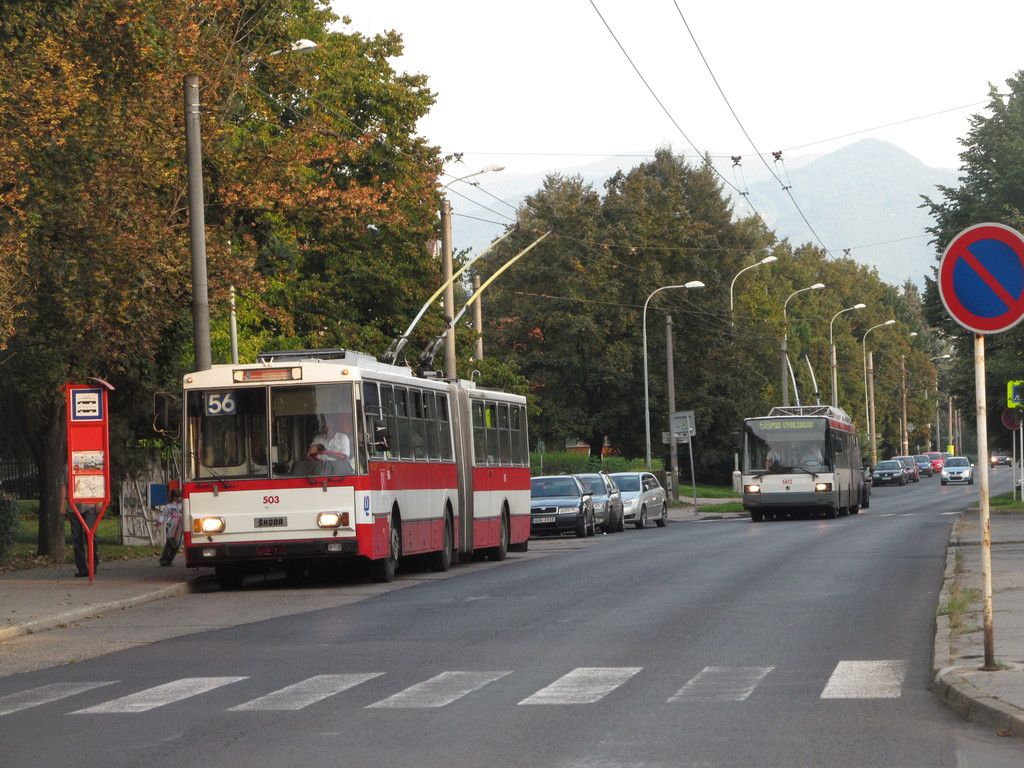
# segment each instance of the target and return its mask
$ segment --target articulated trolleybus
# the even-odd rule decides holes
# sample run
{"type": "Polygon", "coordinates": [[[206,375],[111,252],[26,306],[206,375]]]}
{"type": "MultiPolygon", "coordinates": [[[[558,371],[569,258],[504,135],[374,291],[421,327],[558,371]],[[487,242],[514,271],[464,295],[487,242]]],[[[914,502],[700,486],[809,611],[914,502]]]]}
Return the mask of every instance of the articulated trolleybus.
{"type": "Polygon", "coordinates": [[[863,477],[857,432],[849,416],[841,409],[829,406],[774,407],[768,416],[744,419],[743,503],[753,522],[760,522],[767,516],[776,517],[788,513],[814,515],[821,511],[827,518],[856,513],[869,505],[869,489],[863,477]]]}
{"type": "Polygon", "coordinates": [[[222,588],[240,587],[246,572],[277,566],[295,576],[334,560],[359,557],[369,561],[373,580],[391,581],[401,557],[422,555],[434,570],[445,570],[461,555],[503,559],[509,549],[526,550],[530,531],[530,479],[525,397],[479,388],[472,382],[416,377],[410,368],[386,364],[369,355],[342,350],[263,353],[255,364],[220,365],[184,376],[185,553],[188,567],[213,567],[222,588]]]}

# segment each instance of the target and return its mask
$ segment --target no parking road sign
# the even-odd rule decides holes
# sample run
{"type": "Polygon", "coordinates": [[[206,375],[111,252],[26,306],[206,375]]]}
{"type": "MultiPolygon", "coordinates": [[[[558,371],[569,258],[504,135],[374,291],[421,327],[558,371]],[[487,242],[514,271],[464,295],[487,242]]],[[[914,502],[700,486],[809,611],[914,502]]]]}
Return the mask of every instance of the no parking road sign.
{"type": "Polygon", "coordinates": [[[958,234],[948,246],[941,259],[939,270],[939,290],[941,298],[949,314],[966,329],[979,334],[992,334],[1008,330],[1024,319],[1024,236],[1012,228],[997,223],[984,223],[967,228],[958,234]]]}

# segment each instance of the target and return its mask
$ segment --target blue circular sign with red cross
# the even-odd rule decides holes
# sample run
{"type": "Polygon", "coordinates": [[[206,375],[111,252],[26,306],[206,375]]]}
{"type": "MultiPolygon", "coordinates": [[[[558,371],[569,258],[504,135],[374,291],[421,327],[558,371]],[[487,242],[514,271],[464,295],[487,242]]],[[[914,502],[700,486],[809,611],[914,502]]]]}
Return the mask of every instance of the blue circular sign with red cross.
{"type": "Polygon", "coordinates": [[[975,333],[992,334],[1008,330],[1024,319],[1024,236],[1012,228],[998,223],[984,223],[967,228],[958,234],[947,247],[941,259],[938,274],[938,284],[940,296],[949,314],[962,326],[975,333]]]}

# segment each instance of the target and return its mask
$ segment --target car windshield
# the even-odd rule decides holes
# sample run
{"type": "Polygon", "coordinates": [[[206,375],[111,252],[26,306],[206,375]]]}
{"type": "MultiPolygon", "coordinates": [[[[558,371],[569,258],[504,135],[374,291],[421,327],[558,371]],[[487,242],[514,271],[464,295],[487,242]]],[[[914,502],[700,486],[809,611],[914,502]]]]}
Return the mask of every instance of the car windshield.
{"type": "Polygon", "coordinates": [[[613,479],[621,491],[630,492],[640,491],[640,486],[639,475],[624,474],[626,475],[613,475],[613,479]]]}
{"type": "Polygon", "coordinates": [[[943,458],[941,453],[935,452],[931,452],[926,454],[929,459],[933,461],[937,460],[941,460],[943,458]]]}
{"type": "Polygon", "coordinates": [[[946,460],[945,462],[945,466],[950,467],[966,467],[971,466],[966,458],[958,457],[954,457],[946,460]]]}
{"type": "Polygon", "coordinates": [[[920,456],[915,456],[915,460],[919,463],[930,463],[930,459],[927,456],[923,455],[918,455],[920,456]]]}
{"type": "Polygon", "coordinates": [[[594,495],[606,495],[606,490],[602,479],[600,475],[577,475],[577,479],[580,481],[584,488],[594,495]]]}
{"type": "Polygon", "coordinates": [[[883,470],[897,470],[901,468],[901,464],[897,461],[893,460],[889,460],[887,461],[882,461],[877,464],[875,468],[876,471],[883,470]]]}
{"type": "Polygon", "coordinates": [[[546,478],[533,478],[531,481],[531,496],[534,498],[540,498],[574,496],[580,495],[576,482],[570,477],[550,477],[546,478]]]}

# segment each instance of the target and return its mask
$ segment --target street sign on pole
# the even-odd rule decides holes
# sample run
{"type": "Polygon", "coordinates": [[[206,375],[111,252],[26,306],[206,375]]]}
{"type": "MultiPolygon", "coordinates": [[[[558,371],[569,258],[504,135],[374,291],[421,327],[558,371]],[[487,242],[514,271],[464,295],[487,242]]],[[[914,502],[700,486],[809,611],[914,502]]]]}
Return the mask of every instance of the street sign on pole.
{"type": "Polygon", "coordinates": [[[1007,408],[1016,409],[1024,407],[1024,380],[1007,381],[1007,408]]]}
{"type": "Polygon", "coordinates": [[[945,250],[940,261],[937,280],[941,299],[950,316],[974,335],[976,414],[979,476],[979,516],[982,538],[981,545],[984,648],[984,669],[990,671],[997,669],[994,650],[990,507],[989,500],[989,468],[985,366],[985,335],[999,333],[1014,327],[1024,318],[1024,236],[1014,229],[999,223],[982,223],[967,228],[954,237],[945,250]]]}
{"type": "Polygon", "coordinates": [[[694,410],[672,412],[670,416],[670,428],[677,436],[677,440],[681,440],[680,435],[688,436],[695,434],[695,425],[694,410]]]}

